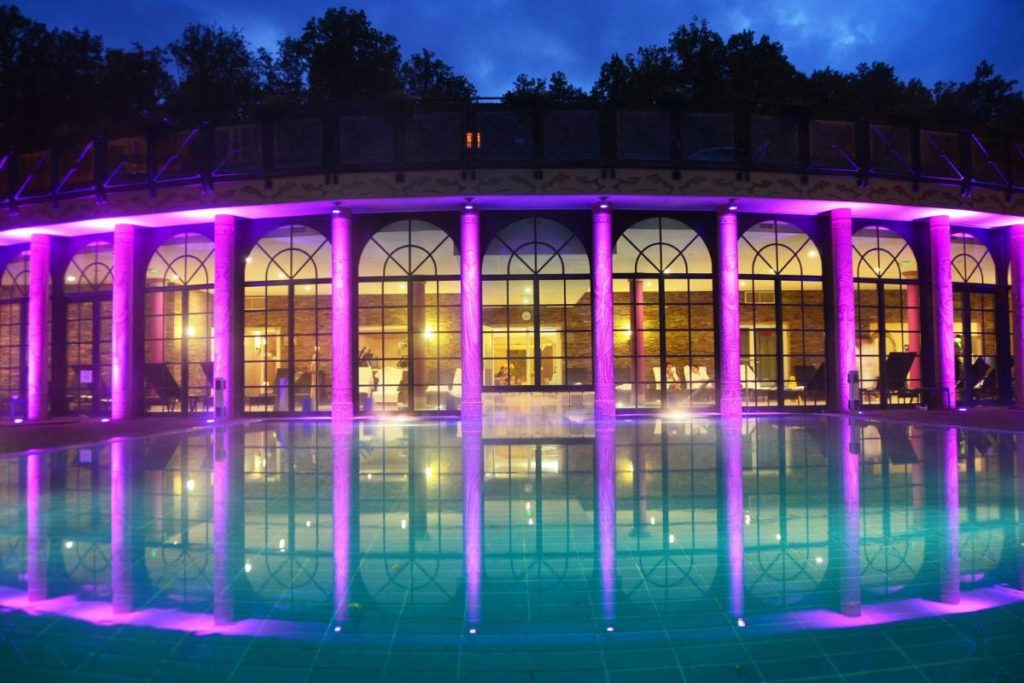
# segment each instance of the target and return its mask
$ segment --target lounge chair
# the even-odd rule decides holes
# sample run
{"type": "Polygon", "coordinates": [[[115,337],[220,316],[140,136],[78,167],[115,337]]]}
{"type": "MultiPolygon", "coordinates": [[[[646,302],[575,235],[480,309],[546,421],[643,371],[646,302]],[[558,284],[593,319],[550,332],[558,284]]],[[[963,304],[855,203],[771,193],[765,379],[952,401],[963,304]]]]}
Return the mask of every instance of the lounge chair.
{"type": "Polygon", "coordinates": [[[173,411],[181,398],[181,387],[170,372],[166,364],[160,363],[147,363],[144,367],[144,379],[147,386],[152,392],[146,399],[146,409],[156,406],[162,406],[167,413],[173,411]]]}

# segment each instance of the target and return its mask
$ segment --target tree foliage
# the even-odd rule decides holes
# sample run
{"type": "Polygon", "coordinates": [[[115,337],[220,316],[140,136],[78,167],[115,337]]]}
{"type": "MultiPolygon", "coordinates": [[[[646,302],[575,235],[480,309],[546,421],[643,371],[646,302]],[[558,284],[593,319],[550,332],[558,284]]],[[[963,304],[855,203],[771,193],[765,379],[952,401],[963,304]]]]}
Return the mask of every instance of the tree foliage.
{"type": "MultiPolygon", "coordinates": [[[[283,38],[274,50],[252,48],[238,30],[203,24],[188,24],[178,39],[163,47],[106,48],[100,37],[80,29],[59,30],[28,18],[15,6],[0,5],[0,145],[25,149],[49,144],[56,136],[80,138],[97,131],[162,121],[229,120],[314,106],[354,102],[467,102],[478,94],[472,83],[426,48],[403,59],[397,38],[374,27],[364,12],[338,6],[308,20],[299,35],[283,38]]],[[[931,89],[918,79],[900,80],[892,66],[883,62],[862,63],[849,73],[826,67],[805,75],[793,66],[780,43],[747,29],[725,38],[710,28],[706,20],[693,19],[670,32],[664,45],[641,46],[633,53],[611,55],[601,66],[598,78],[588,92],[575,85],[558,69],[546,78],[520,74],[501,100],[515,106],[600,104],[641,107],[661,102],[691,102],[712,106],[746,102],[754,106],[779,104],[919,117],[938,117],[973,123],[1020,126],[1024,118],[1024,100],[1016,82],[999,75],[992,63],[981,61],[969,82],[938,82],[931,89]]]]}

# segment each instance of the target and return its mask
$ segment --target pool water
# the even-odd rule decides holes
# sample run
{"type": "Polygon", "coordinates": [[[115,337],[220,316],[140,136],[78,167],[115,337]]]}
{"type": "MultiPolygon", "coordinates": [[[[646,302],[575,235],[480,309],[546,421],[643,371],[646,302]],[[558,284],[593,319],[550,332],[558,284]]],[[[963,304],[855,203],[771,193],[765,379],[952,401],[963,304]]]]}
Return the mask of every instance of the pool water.
{"type": "Polygon", "coordinates": [[[0,463],[0,678],[104,677],[143,680],[487,680],[712,681],[799,680],[1022,680],[1024,668],[1024,436],[821,416],[758,417],[726,422],[680,416],[671,420],[624,420],[611,425],[574,424],[561,435],[521,436],[529,430],[444,422],[367,421],[340,426],[318,421],[264,421],[27,454],[0,463]]]}

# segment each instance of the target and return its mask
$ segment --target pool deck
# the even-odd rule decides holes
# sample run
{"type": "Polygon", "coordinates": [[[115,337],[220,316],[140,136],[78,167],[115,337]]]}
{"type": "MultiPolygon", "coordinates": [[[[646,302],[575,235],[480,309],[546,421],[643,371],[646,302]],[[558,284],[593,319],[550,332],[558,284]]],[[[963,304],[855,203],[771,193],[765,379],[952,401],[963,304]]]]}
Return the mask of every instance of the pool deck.
{"type": "MultiPolygon", "coordinates": [[[[67,417],[22,424],[0,423],[0,456],[19,454],[29,450],[56,448],[92,443],[118,437],[136,437],[149,436],[208,426],[205,415],[184,417],[153,416],[116,422],[102,422],[96,418],[67,417]]],[[[854,416],[860,419],[890,421],[913,424],[940,425],[1005,432],[1024,433],[1024,411],[1001,407],[977,407],[962,411],[932,411],[916,409],[868,410],[854,416]]],[[[284,417],[254,417],[238,422],[257,421],[267,419],[297,419],[284,417]]],[[[819,415],[822,413],[787,413],[787,415],[819,415]]],[[[746,417],[756,417],[760,413],[748,413],[746,417]]]]}

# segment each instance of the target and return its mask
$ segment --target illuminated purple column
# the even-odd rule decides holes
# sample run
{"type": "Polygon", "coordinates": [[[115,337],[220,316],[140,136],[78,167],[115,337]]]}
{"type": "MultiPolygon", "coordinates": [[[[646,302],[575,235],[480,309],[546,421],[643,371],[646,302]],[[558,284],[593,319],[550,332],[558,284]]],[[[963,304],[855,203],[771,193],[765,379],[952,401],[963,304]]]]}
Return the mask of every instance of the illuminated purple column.
{"type": "Polygon", "coordinates": [[[597,503],[596,507],[598,531],[601,598],[602,616],[607,629],[613,629],[612,624],[615,618],[616,558],[616,516],[615,427],[613,422],[604,421],[595,426],[595,470],[597,503]]]}
{"type": "Polygon", "coordinates": [[[948,427],[939,436],[939,459],[941,490],[941,498],[940,502],[942,513],[939,534],[939,597],[941,602],[949,604],[958,604],[960,600],[960,563],[959,550],[960,522],[959,495],[958,434],[956,428],[948,427]]]}
{"type": "Polygon", "coordinates": [[[1024,224],[1010,226],[1009,232],[1010,252],[1012,312],[1013,346],[1012,352],[1014,360],[1014,389],[1013,406],[1018,409],[1024,409],[1024,224]]]}
{"type": "Polygon", "coordinates": [[[352,476],[354,464],[358,462],[358,450],[353,454],[353,422],[349,420],[340,420],[332,423],[333,449],[333,478],[332,499],[334,582],[334,619],[336,627],[344,626],[348,619],[349,594],[351,583],[352,536],[351,532],[352,516],[352,476]]]}
{"type": "Polygon", "coordinates": [[[744,527],[743,472],[743,445],[742,420],[736,417],[721,421],[719,435],[719,453],[724,512],[727,574],[726,597],[730,616],[742,627],[744,610],[744,527]]]}
{"type": "Polygon", "coordinates": [[[717,293],[718,301],[717,320],[720,361],[717,380],[719,395],[719,409],[722,417],[736,417],[742,413],[742,398],[740,376],[740,330],[737,215],[734,211],[723,210],[718,213],[717,293]]]}
{"type": "Polygon", "coordinates": [[[466,204],[461,212],[460,227],[461,310],[461,366],[462,370],[461,401],[462,418],[469,420],[480,418],[482,414],[482,326],[481,315],[482,305],[481,262],[479,214],[471,204],[466,204]]]}
{"type": "Polygon", "coordinates": [[[144,295],[140,268],[142,267],[138,253],[139,229],[135,225],[117,224],[114,230],[113,249],[112,334],[112,393],[111,416],[115,421],[137,416],[141,398],[141,349],[139,345],[142,318],[138,309],[144,295]]]}
{"type": "Polygon", "coordinates": [[[479,626],[481,615],[481,605],[480,601],[482,566],[483,486],[483,449],[482,426],[479,420],[464,422],[462,426],[463,449],[464,497],[464,538],[466,594],[466,621],[468,628],[473,629],[479,626]]]}
{"type": "Polygon", "coordinates": [[[856,369],[856,338],[853,269],[852,221],[849,209],[840,209],[829,212],[832,273],[832,305],[830,325],[834,335],[833,350],[836,359],[829,378],[834,389],[832,393],[836,401],[835,410],[839,412],[849,412],[851,398],[859,401],[859,396],[851,396],[848,374],[856,369]]]}
{"type": "Polygon", "coordinates": [[[214,219],[214,274],[214,374],[216,379],[224,382],[223,414],[217,417],[238,417],[242,415],[243,393],[242,362],[244,325],[242,316],[243,278],[243,256],[240,252],[241,219],[227,215],[217,215],[214,219]]]}
{"type": "Polygon", "coordinates": [[[26,543],[26,572],[27,594],[29,602],[43,600],[48,597],[48,577],[49,553],[48,520],[47,508],[44,499],[47,493],[46,475],[47,471],[45,456],[36,451],[30,451],[26,457],[26,520],[27,524],[26,543]]]}
{"type": "Polygon", "coordinates": [[[336,209],[332,216],[332,291],[332,419],[336,421],[352,420],[354,413],[353,375],[356,371],[356,360],[353,350],[354,315],[353,304],[354,299],[351,248],[351,216],[347,209],[336,209]]]}
{"type": "Polygon", "coordinates": [[[860,461],[852,442],[853,429],[850,421],[842,420],[834,425],[836,440],[836,451],[839,456],[836,464],[839,469],[841,501],[837,522],[840,528],[836,538],[836,555],[832,560],[836,566],[839,594],[839,606],[842,614],[853,617],[861,615],[860,521],[860,461]]]}
{"type": "Polygon", "coordinates": [[[211,437],[213,441],[213,571],[214,619],[217,624],[233,623],[237,618],[237,600],[238,586],[244,579],[244,558],[245,544],[244,521],[244,430],[240,427],[218,427],[211,437]]]}
{"type": "Polygon", "coordinates": [[[592,266],[593,318],[593,359],[595,415],[596,420],[614,419],[615,409],[613,314],[614,312],[612,266],[613,257],[612,216],[606,203],[593,210],[593,262],[592,266]]]}
{"type": "Polygon", "coordinates": [[[131,496],[133,495],[131,469],[133,465],[130,455],[130,443],[121,437],[111,442],[111,580],[112,608],[115,613],[123,613],[132,611],[134,607],[133,596],[134,592],[133,563],[135,559],[135,540],[131,530],[132,518],[131,496]]]}
{"type": "Polygon", "coordinates": [[[29,263],[29,292],[27,334],[27,382],[28,386],[27,419],[32,420],[44,419],[48,413],[47,407],[48,391],[49,326],[52,236],[35,234],[31,236],[29,263]]]}
{"type": "Polygon", "coordinates": [[[934,382],[937,387],[945,388],[948,394],[947,408],[956,407],[956,380],[953,295],[952,280],[951,257],[950,224],[948,216],[936,216],[928,219],[930,264],[932,285],[932,321],[934,345],[933,349],[935,374],[934,382]]]}

